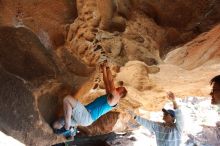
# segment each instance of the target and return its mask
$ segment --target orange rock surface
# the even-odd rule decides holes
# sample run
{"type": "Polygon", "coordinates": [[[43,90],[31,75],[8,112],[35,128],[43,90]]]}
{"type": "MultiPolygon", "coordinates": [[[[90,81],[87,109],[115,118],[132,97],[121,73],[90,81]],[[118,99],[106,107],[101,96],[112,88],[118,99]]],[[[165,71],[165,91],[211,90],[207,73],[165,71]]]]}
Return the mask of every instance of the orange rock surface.
{"type": "Polygon", "coordinates": [[[219,74],[220,68],[220,42],[219,38],[220,30],[220,3],[216,0],[180,0],[175,2],[163,0],[159,1],[151,0],[74,0],[15,0],[11,1],[5,0],[0,0],[0,130],[28,145],[50,145],[65,140],[54,134],[49,124],[62,115],[62,100],[67,94],[71,94],[85,105],[105,93],[101,74],[98,68],[100,57],[105,57],[109,61],[109,65],[114,75],[115,83],[122,80],[128,90],[128,96],[121,101],[117,108],[103,116],[89,127],[78,127],[87,135],[96,135],[108,133],[113,131],[118,132],[130,130],[128,123],[130,117],[126,112],[127,108],[136,111],[156,111],[161,110],[167,100],[165,96],[167,91],[172,90],[178,97],[193,96],[208,96],[210,90],[209,81],[213,76],[219,74]],[[91,90],[96,85],[95,93],[91,90]]]}

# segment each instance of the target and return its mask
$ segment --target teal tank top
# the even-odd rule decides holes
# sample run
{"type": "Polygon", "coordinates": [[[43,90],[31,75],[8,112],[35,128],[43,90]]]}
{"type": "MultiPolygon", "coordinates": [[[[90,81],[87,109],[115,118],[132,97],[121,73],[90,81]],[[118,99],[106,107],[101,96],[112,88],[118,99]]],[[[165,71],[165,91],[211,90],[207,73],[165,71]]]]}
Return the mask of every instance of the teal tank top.
{"type": "Polygon", "coordinates": [[[91,116],[94,121],[98,119],[100,117],[113,109],[113,107],[109,105],[107,99],[107,95],[103,95],[99,97],[92,102],[85,106],[88,111],[90,112],[91,116]]]}

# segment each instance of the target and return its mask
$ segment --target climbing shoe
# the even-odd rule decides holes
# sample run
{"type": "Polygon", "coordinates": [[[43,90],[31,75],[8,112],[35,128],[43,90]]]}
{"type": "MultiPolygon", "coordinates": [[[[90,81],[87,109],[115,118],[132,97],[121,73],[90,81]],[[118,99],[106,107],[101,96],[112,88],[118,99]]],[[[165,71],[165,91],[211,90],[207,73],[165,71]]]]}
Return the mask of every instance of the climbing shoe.
{"type": "Polygon", "coordinates": [[[66,138],[69,139],[73,138],[76,134],[77,130],[75,127],[70,127],[70,129],[68,130],[65,129],[65,127],[63,127],[59,129],[54,129],[54,133],[59,134],[57,135],[62,135],[66,138]]]}

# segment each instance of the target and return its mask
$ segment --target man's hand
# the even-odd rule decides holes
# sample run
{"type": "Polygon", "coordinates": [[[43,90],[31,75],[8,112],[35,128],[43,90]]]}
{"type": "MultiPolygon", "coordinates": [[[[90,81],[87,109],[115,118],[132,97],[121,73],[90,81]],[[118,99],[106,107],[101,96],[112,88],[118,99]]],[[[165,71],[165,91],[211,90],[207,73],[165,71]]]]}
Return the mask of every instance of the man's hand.
{"type": "Polygon", "coordinates": [[[175,100],[175,96],[173,92],[169,91],[168,93],[167,91],[167,96],[169,100],[174,101],[175,100]]]}
{"type": "Polygon", "coordinates": [[[171,100],[173,104],[173,108],[176,109],[178,109],[178,106],[175,99],[176,99],[176,98],[173,92],[169,91],[168,93],[167,91],[167,96],[169,100],[171,100]]]}

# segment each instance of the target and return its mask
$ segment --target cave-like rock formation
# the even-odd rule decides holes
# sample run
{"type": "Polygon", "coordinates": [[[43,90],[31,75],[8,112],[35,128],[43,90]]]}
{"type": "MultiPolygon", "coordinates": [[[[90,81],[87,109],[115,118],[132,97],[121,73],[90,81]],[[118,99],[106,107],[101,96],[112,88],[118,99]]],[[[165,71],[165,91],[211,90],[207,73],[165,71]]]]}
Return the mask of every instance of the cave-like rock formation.
{"type": "Polygon", "coordinates": [[[129,92],[126,98],[121,101],[117,109],[103,116],[91,126],[78,128],[87,135],[96,135],[108,133],[112,131],[124,131],[129,129],[128,122],[130,117],[125,113],[126,109],[160,110],[165,101],[164,95],[167,90],[172,90],[180,96],[191,95],[207,95],[209,90],[208,83],[209,78],[217,74],[220,68],[219,63],[219,35],[220,5],[219,0],[181,0],[177,1],[165,0],[158,1],[152,0],[59,0],[27,0],[0,0],[0,112],[0,130],[28,145],[50,145],[62,140],[62,138],[54,135],[50,126],[51,122],[62,115],[62,98],[69,93],[86,105],[98,96],[104,93],[103,88],[102,76],[99,72],[98,67],[100,56],[104,56],[108,59],[110,67],[114,74],[115,82],[123,80],[129,92]],[[89,92],[94,85],[99,85],[95,92],[89,92]]]}

